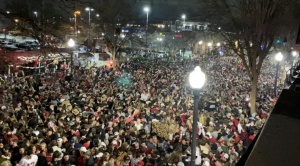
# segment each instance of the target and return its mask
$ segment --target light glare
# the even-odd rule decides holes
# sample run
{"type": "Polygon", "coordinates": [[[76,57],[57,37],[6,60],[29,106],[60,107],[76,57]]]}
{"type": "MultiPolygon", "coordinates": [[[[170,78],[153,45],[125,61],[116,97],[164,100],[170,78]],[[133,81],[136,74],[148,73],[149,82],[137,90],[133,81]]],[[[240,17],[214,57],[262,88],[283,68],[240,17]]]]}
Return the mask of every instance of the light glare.
{"type": "Polygon", "coordinates": [[[203,86],[206,80],[206,77],[204,73],[202,72],[200,67],[198,66],[196,66],[194,70],[195,71],[192,71],[189,75],[189,81],[191,88],[196,89],[201,89],[203,86]]]}

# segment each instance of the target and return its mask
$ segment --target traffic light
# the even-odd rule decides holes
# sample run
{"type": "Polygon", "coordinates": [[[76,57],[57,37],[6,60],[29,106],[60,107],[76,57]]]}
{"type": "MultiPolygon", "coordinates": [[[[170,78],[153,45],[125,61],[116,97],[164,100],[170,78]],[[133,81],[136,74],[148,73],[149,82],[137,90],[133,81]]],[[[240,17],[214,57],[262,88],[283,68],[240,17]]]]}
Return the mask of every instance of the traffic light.
{"type": "Polygon", "coordinates": [[[278,38],[276,41],[277,44],[280,44],[281,42],[280,38],[279,40],[278,38]]]}
{"type": "Polygon", "coordinates": [[[110,61],[109,63],[110,67],[113,67],[113,61],[110,61]]]}

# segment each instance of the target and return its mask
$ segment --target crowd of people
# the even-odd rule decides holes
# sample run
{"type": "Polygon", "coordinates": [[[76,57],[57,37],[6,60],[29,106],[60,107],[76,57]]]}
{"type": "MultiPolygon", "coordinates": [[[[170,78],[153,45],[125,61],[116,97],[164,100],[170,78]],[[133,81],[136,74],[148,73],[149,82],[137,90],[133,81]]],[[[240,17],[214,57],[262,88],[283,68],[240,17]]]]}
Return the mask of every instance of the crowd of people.
{"type": "Polygon", "coordinates": [[[211,56],[198,59],[170,62],[158,59],[146,60],[135,59],[120,63],[115,69],[108,67],[93,68],[88,70],[80,69],[65,75],[52,73],[20,77],[10,77],[8,81],[1,83],[1,91],[4,103],[1,107],[0,122],[0,165],[33,166],[44,166],[48,165],[57,166],[159,166],[167,165],[178,166],[188,165],[190,160],[193,111],[193,95],[187,80],[188,73],[199,64],[206,75],[207,80],[200,96],[200,104],[197,133],[196,166],[230,166],[236,164],[265,122],[274,103],[273,96],[269,94],[272,85],[269,80],[269,75],[265,72],[261,75],[258,89],[257,108],[257,114],[251,114],[249,104],[250,84],[247,74],[240,61],[234,57],[217,57],[211,56]]]}

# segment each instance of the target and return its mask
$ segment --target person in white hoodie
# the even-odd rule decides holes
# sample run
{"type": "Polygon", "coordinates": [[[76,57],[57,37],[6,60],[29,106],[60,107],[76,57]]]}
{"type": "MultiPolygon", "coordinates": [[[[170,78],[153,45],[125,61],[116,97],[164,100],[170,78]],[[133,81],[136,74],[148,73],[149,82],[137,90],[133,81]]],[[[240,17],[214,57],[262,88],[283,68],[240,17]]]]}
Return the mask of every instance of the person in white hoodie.
{"type": "Polygon", "coordinates": [[[34,152],[32,150],[28,150],[27,153],[27,155],[20,160],[19,165],[20,166],[34,166],[36,165],[38,160],[38,156],[32,153],[34,152]]]}

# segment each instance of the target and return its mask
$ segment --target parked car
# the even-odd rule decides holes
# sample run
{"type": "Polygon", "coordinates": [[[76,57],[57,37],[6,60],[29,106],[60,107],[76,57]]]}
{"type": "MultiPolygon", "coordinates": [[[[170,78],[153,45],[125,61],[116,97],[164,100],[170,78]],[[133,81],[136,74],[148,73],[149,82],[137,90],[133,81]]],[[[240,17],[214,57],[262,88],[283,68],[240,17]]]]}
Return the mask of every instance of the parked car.
{"type": "Polygon", "coordinates": [[[35,49],[40,49],[40,45],[36,44],[21,43],[20,43],[16,45],[18,48],[26,49],[28,51],[37,50],[35,49]]]}
{"type": "Polygon", "coordinates": [[[15,43],[7,43],[3,45],[3,48],[18,48],[15,43]]]}

